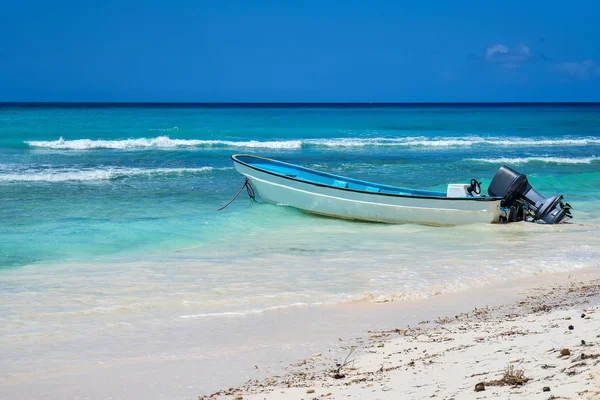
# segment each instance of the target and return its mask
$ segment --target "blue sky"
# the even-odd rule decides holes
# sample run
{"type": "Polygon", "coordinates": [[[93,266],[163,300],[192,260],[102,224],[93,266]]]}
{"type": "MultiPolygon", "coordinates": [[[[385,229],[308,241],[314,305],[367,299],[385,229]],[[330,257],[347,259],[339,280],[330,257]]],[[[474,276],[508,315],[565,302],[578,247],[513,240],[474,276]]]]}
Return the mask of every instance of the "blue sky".
{"type": "Polygon", "coordinates": [[[4,0],[0,14],[0,101],[337,101],[409,102],[422,101],[600,101],[600,2],[594,1],[439,1],[295,1],[231,0],[135,1],[74,1],[4,0]]]}

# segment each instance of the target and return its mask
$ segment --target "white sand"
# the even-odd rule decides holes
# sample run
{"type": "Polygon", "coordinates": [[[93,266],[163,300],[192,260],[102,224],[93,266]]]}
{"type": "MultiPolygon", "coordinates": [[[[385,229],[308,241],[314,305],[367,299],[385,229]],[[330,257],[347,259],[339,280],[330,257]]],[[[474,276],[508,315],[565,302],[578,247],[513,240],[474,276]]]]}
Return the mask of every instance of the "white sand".
{"type": "Polygon", "coordinates": [[[359,340],[345,364],[337,368],[344,360],[327,358],[328,352],[308,358],[287,368],[285,374],[260,381],[252,381],[241,387],[219,392],[204,398],[235,399],[429,399],[548,399],[557,398],[580,399],[600,399],[600,310],[599,306],[600,279],[564,281],[560,284],[529,289],[521,301],[508,305],[476,310],[469,313],[390,331],[369,332],[367,336],[359,340]],[[501,379],[509,367],[515,372],[521,371],[528,380],[524,384],[495,386],[488,382],[501,379]],[[474,392],[475,385],[484,382],[485,391],[474,392]],[[570,355],[560,357],[561,349],[569,349],[570,355]]]}
{"type": "MultiPolygon", "coordinates": [[[[209,327],[205,321],[173,327],[178,340],[168,339],[185,350],[183,356],[165,346],[164,353],[99,363],[92,360],[83,366],[77,363],[65,368],[55,365],[43,345],[31,348],[50,370],[20,375],[0,374],[0,400],[42,399],[46,400],[73,399],[104,400],[196,399],[198,395],[242,384],[250,379],[260,384],[247,385],[217,398],[291,399],[342,398],[421,399],[436,395],[438,399],[485,398],[523,398],[546,399],[561,395],[576,399],[591,397],[591,393],[576,395],[578,391],[593,390],[595,379],[587,380],[597,359],[583,360],[589,365],[575,367],[577,374],[568,377],[562,369],[576,364],[570,362],[583,354],[600,354],[597,344],[600,327],[595,324],[600,312],[589,314],[591,319],[582,319],[580,310],[599,304],[596,298],[597,284],[584,292],[567,290],[571,283],[590,282],[600,279],[600,267],[553,274],[542,274],[425,299],[377,304],[362,302],[332,306],[299,308],[221,320],[209,327]],[[532,379],[521,388],[488,387],[485,392],[473,393],[475,382],[499,378],[509,362],[515,359],[523,360],[513,364],[532,379]],[[344,380],[331,378],[336,359],[345,358],[350,343],[358,346],[350,359],[356,369],[343,368],[344,380]],[[544,353],[549,347],[569,347],[573,353],[570,359],[559,360],[556,353],[544,353]],[[450,318],[456,323],[434,324],[418,324],[424,319],[434,320],[441,316],[450,318]],[[491,307],[485,314],[455,317],[459,312],[491,307]],[[389,330],[401,327],[401,332],[366,334],[367,330],[389,330]],[[531,313],[532,307],[548,304],[550,311],[531,313]],[[513,335],[490,336],[512,330],[527,332],[513,335]],[[561,320],[564,309],[572,317],[571,321],[561,320]],[[506,314],[519,313],[514,321],[507,321],[506,314]],[[569,335],[566,322],[572,323],[575,328],[569,335]],[[295,372],[308,374],[305,378],[289,375],[295,372]],[[592,346],[584,348],[579,346],[581,339],[592,346]],[[541,392],[542,386],[550,386],[551,392],[541,392]],[[310,358],[312,353],[323,352],[321,357],[310,358]],[[437,343],[443,336],[454,340],[437,343]],[[282,377],[265,381],[272,374],[282,377]],[[541,380],[555,374],[546,384],[541,380]],[[557,366],[542,370],[544,364],[557,366]],[[519,307],[515,304],[521,300],[527,301],[519,307]],[[488,338],[480,343],[475,337],[488,338]],[[300,361],[302,366],[288,367],[300,361]],[[553,294],[540,298],[541,293],[553,294]],[[485,372],[489,375],[470,376],[485,372]],[[305,393],[312,387],[315,393],[305,393]],[[408,325],[412,328],[403,335],[408,325]]],[[[141,349],[148,349],[149,337],[136,337],[141,349]]],[[[67,346],[59,348],[64,357],[74,356],[67,346]]],[[[110,351],[109,347],[98,347],[96,351],[110,351]]]]}

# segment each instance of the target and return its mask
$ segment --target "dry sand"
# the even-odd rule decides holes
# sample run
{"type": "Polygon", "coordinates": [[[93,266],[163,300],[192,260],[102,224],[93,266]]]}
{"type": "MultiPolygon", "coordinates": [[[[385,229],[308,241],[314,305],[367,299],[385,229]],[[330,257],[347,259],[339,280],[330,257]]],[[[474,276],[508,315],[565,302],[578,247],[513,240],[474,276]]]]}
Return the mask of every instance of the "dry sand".
{"type": "Polygon", "coordinates": [[[582,281],[572,280],[550,286],[546,285],[528,290],[521,301],[512,304],[482,309],[433,321],[424,321],[418,325],[383,331],[369,331],[365,337],[356,339],[347,349],[348,358],[330,358],[326,349],[286,368],[282,375],[248,382],[242,386],[199,397],[201,400],[214,399],[408,399],[600,399],[600,279],[582,281]],[[475,392],[476,385],[485,389],[475,392]]]}

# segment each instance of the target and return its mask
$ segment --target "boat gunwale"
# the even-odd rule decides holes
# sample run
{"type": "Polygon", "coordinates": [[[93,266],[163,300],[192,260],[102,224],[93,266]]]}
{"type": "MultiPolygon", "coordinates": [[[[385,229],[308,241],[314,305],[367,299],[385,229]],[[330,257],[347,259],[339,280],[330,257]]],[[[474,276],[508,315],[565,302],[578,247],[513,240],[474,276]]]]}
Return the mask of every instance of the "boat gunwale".
{"type": "MultiPolygon", "coordinates": [[[[303,180],[281,174],[257,167],[240,160],[236,157],[241,156],[265,160],[286,165],[296,168],[301,168],[308,171],[327,175],[334,178],[347,179],[357,180],[356,179],[344,177],[288,163],[264,157],[247,154],[234,154],[230,156],[233,161],[243,165],[254,170],[282,178],[298,182],[316,186],[345,191],[378,196],[384,196],[408,198],[412,198],[449,201],[447,200],[470,201],[501,201],[503,197],[492,196],[462,197],[443,197],[431,196],[398,194],[392,193],[372,192],[349,188],[345,188],[303,180]]],[[[392,186],[399,189],[406,189],[403,188],[392,186]]],[[[360,181],[366,183],[370,182],[360,181]]]]}

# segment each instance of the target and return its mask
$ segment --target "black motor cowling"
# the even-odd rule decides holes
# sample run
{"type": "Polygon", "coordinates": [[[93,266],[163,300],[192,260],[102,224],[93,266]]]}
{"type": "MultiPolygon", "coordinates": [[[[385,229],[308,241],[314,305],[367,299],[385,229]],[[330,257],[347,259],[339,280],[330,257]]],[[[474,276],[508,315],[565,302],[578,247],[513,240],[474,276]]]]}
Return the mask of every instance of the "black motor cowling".
{"type": "Polygon", "coordinates": [[[510,209],[514,209],[525,206],[529,210],[534,222],[553,224],[563,222],[571,218],[570,209],[570,205],[562,202],[563,197],[562,195],[546,198],[534,189],[530,185],[525,175],[517,172],[506,166],[502,166],[495,175],[488,189],[489,196],[498,196],[504,198],[503,206],[510,209]]]}

